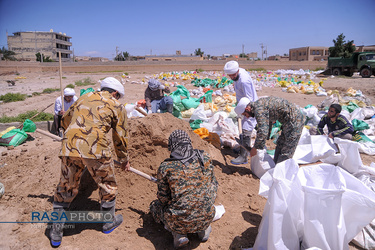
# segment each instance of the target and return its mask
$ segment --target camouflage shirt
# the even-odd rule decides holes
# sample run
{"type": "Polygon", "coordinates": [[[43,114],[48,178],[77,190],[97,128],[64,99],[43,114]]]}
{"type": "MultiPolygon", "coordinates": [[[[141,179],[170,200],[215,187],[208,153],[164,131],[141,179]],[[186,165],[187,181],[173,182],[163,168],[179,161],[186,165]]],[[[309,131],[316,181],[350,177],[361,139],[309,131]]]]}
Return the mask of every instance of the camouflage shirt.
{"type": "Polygon", "coordinates": [[[204,165],[202,168],[197,158],[190,164],[185,165],[177,160],[171,161],[165,160],[160,166],[158,170],[158,189],[157,196],[163,207],[164,214],[164,218],[169,226],[175,231],[182,234],[193,233],[206,228],[213,220],[215,213],[214,203],[216,198],[217,186],[218,184],[214,174],[214,168],[208,154],[204,152],[203,156],[204,160],[204,165]]]}
{"type": "Polygon", "coordinates": [[[110,145],[110,141],[105,137],[112,127],[112,135],[115,151],[118,157],[121,162],[128,160],[127,147],[128,143],[127,116],[125,107],[114,98],[106,91],[101,92],[91,92],[80,97],[69,109],[62,118],[62,126],[65,130],[60,156],[70,156],[93,159],[106,158],[111,157],[110,145]]]}
{"type": "Polygon", "coordinates": [[[263,149],[265,145],[266,141],[269,137],[270,130],[272,129],[272,125],[278,120],[283,126],[300,126],[299,122],[294,124],[301,116],[303,116],[299,109],[295,104],[288,101],[282,98],[270,96],[271,97],[267,97],[261,98],[254,102],[250,102],[251,112],[251,116],[255,117],[257,121],[257,134],[254,146],[257,149],[263,149]]]}

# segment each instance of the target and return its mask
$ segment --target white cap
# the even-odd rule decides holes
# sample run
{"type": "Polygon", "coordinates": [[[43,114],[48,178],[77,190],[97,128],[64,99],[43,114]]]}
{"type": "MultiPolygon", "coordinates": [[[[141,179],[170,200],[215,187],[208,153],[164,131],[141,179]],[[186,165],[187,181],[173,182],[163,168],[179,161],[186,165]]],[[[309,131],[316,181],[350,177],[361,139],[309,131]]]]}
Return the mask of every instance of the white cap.
{"type": "Polygon", "coordinates": [[[227,74],[233,74],[237,73],[237,72],[239,69],[239,65],[237,61],[230,61],[226,63],[224,67],[224,72],[227,74]]]}
{"type": "Polygon", "coordinates": [[[246,97],[242,97],[244,98],[241,98],[234,110],[235,111],[237,115],[242,115],[240,114],[244,113],[246,106],[250,103],[250,99],[246,97]]]}
{"type": "Polygon", "coordinates": [[[65,88],[64,91],[64,96],[75,96],[75,90],[71,88],[65,88]]]}
{"type": "Polygon", "coordinates": [[[100,81],[100,87],[101,89],[107,87],[105,88],[109,88],[118,91],[119,95],[120,93],[120,98],[124,96],[125,94],[124,88],[122,84],[116,79],[113,77],[108,77],[103,80],[100,81]]]}

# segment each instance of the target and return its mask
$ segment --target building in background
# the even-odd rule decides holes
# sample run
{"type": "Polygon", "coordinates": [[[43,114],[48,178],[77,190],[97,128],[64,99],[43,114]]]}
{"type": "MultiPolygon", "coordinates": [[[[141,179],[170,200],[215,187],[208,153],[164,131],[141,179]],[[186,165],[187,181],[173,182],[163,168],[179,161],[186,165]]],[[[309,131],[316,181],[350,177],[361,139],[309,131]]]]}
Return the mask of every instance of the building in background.
{"type": "Polygon", "coordinates": [[[289,61],[319,61],[328,60],[329,52],[329,47],[307,47],[295,48],[289,49],[289,61]]]}
{"type": "Polygon", "coordinates": [[[7,36],[8,50],[14,51],[16,53],[15,57],[19,60],[35,61],[37,53],[43,54],[44,57],[48,57],[55,61],[59,61],[59,52],[61,52],[61,61],[73,61],[73,58],[70,56],[74,53],[70,49],[72,45],[71,38],[65,34],[53,32],[52,28],[49,32],[35,31],[17,32],[13,33],[13,36],[7,36]]]}
{"type": "Polygon", "coordinates": [[[367,46],[362,45],[360,46],[356,46],[356,52],[375,52],[375,45],[371,45],[367,46]]]}

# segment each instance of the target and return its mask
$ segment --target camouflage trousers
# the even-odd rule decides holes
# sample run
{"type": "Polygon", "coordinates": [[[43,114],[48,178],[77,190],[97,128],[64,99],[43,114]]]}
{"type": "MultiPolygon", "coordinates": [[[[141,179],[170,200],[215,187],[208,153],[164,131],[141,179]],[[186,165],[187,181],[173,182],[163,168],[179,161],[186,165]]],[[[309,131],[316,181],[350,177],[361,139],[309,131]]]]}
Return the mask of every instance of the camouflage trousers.
{"type": "Polygon", "coordinates": [[[293,156],[301,136],[305,121],[305,116],[300,112],[295,120],[291,122],[282,125],[282,130],[281,134],[277,140],[274,158],[274,162],[277,164],[278,163],[292,158],[293,156]]]}
{"type": "Polygon", "coordinates": [[[111,201],[117,196],[117,185],[115,177],[113,160],[111,158],[93,159],[89,159],[77,157],[62,157],[60,180],[54,195],[54,202],[64,203],[68,203],[72,202],[78,193],[81,177],[86,166],[99,188],[99,193],[101,201],[105,201],[106,202],[111,201]]]}
{"type": "Polygon", "coordinates": [[[214,217],[215,213],[215,209],[213,209],[211,213],[206,215],[197,215],[203,211],[196,211],[195,217],[193,213],[192,216],[197,218],[191,218],[191,220],[186,218],[182,215],[173,215],[167,212],[165,207],[163,207],[159,200],[153,200],[150,205],[150,212],[154,218],[155,222],[164,224],[165,228],[169,231],[184,235],[188,233],[195,233],[206,229],[211,223],[214,217]]]}

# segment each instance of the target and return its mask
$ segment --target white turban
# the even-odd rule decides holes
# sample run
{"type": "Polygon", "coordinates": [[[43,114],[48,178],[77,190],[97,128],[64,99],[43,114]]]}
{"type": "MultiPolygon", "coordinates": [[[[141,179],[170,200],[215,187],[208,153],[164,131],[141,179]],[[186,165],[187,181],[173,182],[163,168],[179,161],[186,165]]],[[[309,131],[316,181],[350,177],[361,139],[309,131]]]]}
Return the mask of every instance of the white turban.
{"type": "Polygon", "coordinates": [[[166,88],[162,85],[161,84],[158,80],[154,79],[150,79],[148,82],[148,87],[153,91],[157,90],[158,89],[163,89],[166,88]]]}
{"type": "Polygon", "coordinates": [[[242,115],[240,114],[244,113],[246,106],[250,103],[250,99],[246,97],[242,97],[244,98],[241,98],[234,110],[237,113],[235,114],[242,115]]]}
{"type": "Polygon", "coordinates": [[[239,69],[239,65],[237,61],[230,61],[226,63],[224,67],[224,72],[227,74],[233,74],[237,73],[237,72],[239,69]]]}
{"type": "Polygon", "coordinates": [[[65,88],[64,91],[64,96],[75,96],[75,92],[74,89],[70,88],[65,88]]]}
{"type": "Polygon", "coordinates": [[[107,87],[105,88],[109,88],[118,91],[118,92],[122,98],[125,94],[124,88],[123,86],[118,80],[113,77],[108,77],[103,80],[100,81],[100,83],[101,89],[107,87]]]}

